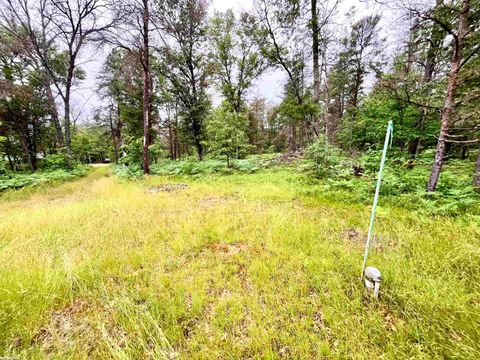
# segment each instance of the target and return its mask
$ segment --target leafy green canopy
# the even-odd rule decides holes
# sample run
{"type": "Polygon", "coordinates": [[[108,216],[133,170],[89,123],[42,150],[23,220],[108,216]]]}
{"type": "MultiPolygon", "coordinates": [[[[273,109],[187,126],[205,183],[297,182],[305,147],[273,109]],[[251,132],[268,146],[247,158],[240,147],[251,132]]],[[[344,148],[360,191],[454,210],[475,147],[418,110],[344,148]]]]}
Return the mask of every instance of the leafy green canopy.
{"type": "Polygon", "coordinates": [[[227,160],[227,165],[230,166],[230,159],[238,159],[244,157],[251,149],[251,145],[248,144],[247,133],[248,122],[245,114],[235,112],[231,105],[225,101],[221,106],[213,110],[207,119],[206,126],[208,139],[206,143],[212,155],[217,156],[225,156],[227,160]]]}

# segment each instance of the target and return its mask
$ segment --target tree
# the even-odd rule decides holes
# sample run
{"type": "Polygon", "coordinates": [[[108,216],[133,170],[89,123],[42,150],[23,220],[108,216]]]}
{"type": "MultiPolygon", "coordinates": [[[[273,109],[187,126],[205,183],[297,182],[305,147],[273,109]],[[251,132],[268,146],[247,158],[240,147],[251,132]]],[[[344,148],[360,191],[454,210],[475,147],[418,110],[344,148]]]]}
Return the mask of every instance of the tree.
{"type": "MultiPolygon", "coordinates": [[[[2,21],[2,27],[7,35],[16,42],[16,50],[22,53],[24,59],[29,59],[29,65],[35,67],[37,76],[39,80],[44,86],[47,97],[51,120],[55,127],[57,140],[57,145],[62,148],[65,144],[65,140],[54,96],[52,89],[55,79],[59,79],[66,74],[57,72],[66,67],[60,65],[64,58],[55,46],[55,42],[56,34],[52,32],[49,27],[50,23],[45,16],[45,10],[49,0],[40,0],[37,7],[33,7],[27,0],[3,0],[1,3],[3,9],[0,13],[2,21]],[[32,18],[39,17],[41,20],[34,25],[32,18]]],[[[81,73],[77,71],[75,75],[81,77],[81,73]]]]}
{"type": "Polygon", "coordinates": [[[79,75],[75,73],[78,67],[78,60],[82,49],[88,44],[99,40],[101,33],[110,28],[114,22],[110,21],[101,23],[99,17],[101,13],[107,10],[104,2],[100,0],[80,0],[73,2],[66,0],[49,0],[46,5],[41,14],[51,25],[54,32],[58,34],[58,39],[66,48],[66,75],[64,79],[57,79],[54,77],[55,73],[47,59],[43,61],[45,67],[53,78],[59,94],[64,103],[64,120],[65,142],[68,152],[71,153],[71,96],[74,80],[79,75]]]}
{"type": "Polygon", "coordinates": [[[247,13],[242,13],[239,20],[236,19],[232,9],[222,14],[218,13],[211,21],[210,34],[212,41],[212,48],[213,60],[216,65],[216,69],[215,76],[218,82],[218,87],[225,99],[227,99],[237,113],[241,112],[244,108],[244,94],[252,84],[268,67],[268,63],[264,57],[262,57],[258,44],[262,42],[262,37],[258,28],[255,18],[251,15],[247,13]]]}
{"type": "MultiPolygon", "coordinates": [[[[422,87],[428,88],[435,74],[441,53],[442,47],[442,43],[445,39],[446,33],[442,27],[436,22],[428,21],[429,29],[427,37],[424,41],[427,41],[427,49],[424,53],[423,58],[423,75],[421,81],[422,87]]],[[[408,151],[410,158],[410,167],[417,153],[420,140],[419,135],[410,142],[408,151]]],[[[427,119],[430,108],[427,106],[422,106],[422,115],[414,125],[414,128],[421,127],[427,119]]],[[[442,2],[441,0],[437,0],[436,5],[433,11],[437,12],[441,10],[442,2]]],[[[418,32],[422,35],[421,31],[418,32]]]]}
{"type": "MultiPolygon", "coordinates": [[[[309,113],[303,114],[302,109],[306,102],[310,101],[311,95],[305,84],[305,35],[302,29],[301,23],[302,17],[302,8],[300,2],[296,1],[284,3],[273,0],[259,0],[257,7],[258,18],[261,23],[261,28],[265,35],[265,40],[262,46],[262,50],[264,54],[274,66],[281,68],[287,74],[287,83],[285,87],[285,93],[289,99],[288,103],[289,107],[298,107],[293,111],[287,111],[290,113],[301,114],[301,119],[293,118],[288,121],[291,129],[290,140],[290,148],[295,151],[297,147],[297,125],[301,123],[303,135],[303,126],[306,125],[309,131],[318,136],[319,132],[316,126],[312,120],[315,114],[309,113]]],[[[318,107],[314,112],[319,112],[318,107]]]]}
{"type": "Polygon", "coordinates": [[[477,188],[480,188],[480,140],[478,143],[478,151],[476,163],[475,171],[474,175],[473,186],[477,188]]]}
{"type": "MultiPolygon", "coordinates": [[[[433,15],[426,14],[425,17],[430,18],[444,28],[453,39],[451,46],[452,48],[452,55],[450,65],[450,69],[445,97],[444,105],[441,114],[441,123],[440,132],[437,143],[435,159],[427,186],[427,191],[431,192],[435,191],[443,164],[446,144],[455,106],[455,99],[457,88],[457,82],[461,67],[465,64],[464,59],[468,61],[469,57],[464,55],[464,48],[467,37],[476,31],[476,27],[470,27],[469,21],[471,16],[470,0],[462,0],[459,8],[454,10],[458,12],[456,29],[451,26],[446,24],[443,19],[440,19],[433,15]]],[[[472,51],[478,51],[478,48],[472,51]]]]}
{"type": "Polygon", "coordinates": [[[79,162],[88,163],[103,162],[106,158],[110,158],[112,154],[112,141],[108,141],[109,133],[108,125],[96,119],[98,123],[86,124],[79,126],[72,140],[72,148],[76,158],[79,162]]]}
{"type": "Polygon", "coordinates": [[[98,128],[104,128],[103,133],[104,137],[110,137],[111,141],[109,142],[113,147],[113,152],[114,162],[118,164],[120,157],[120,148],[122,144],[121,128],[122,127],[118,112],[118,106],[117,108],[112,100],[106,105],[98,109],[97,110],[94,117],[96,124],[98,128]]]}
{"type": "Polygon", "coordinates": [[[107,106],[99,109],[99,118],[108,123],[114,148],[114,152],[115,162],[117,163],[120,157],[120,148],[123,144],[123,135],[124,127],[126,124],[127,135],[132,136],[142,133],[143,129],[142,108],[142,83],[137,79],[141,78],[141,71],[136,60],[136,56],[132,56],[130,53],[123,49],[114,49],[108,56],[99,77],[100,82],[97,90],[103,99],[109,102],[107,106]]]}
{"type": "MultiPolygon", "coordinates": [[[[6,4],[6,11],[3,16],[7,21],[12,19],[20,24],[20,29],[26,33],[36,61],[42,66],[44,75],[48,75],[50,81],[45,81],[44,85],[47,90],[53,83],[64,104],[64,122],[65,144],[69,153],[71,153],[71,95],[75,81],[83,78],[82,73],[79,69],[78,62],[82,49],[89,44],[98,40],[101,33],[112,26],[113,21],[105,21],[108,17],[99,18],[100,14],[107,10],[104,2],[100,0],[79,0],[74,2],[66,0],[41,0],[36,7],[31,5],[28,0],[4,0],[6,4]],[[52,51],[56,44],[62,51],[52,58],[52,51]],[[40,25],[38,29],[33,20],[38,18],[40,25]]],[[[54,117],[59,117],[53,109],[54,101],[52,95],[48,94],[48,102],[54,117]]],[[[60,129],[56,124],[57,136],[61,142],[60,129]]]]}
{"type": "Polygon", "coordinates": [[[14,170],[14,160],[21,154],[24,163],[28,165],[29,169],[33,172],[37,170],[37,155],[40,150],[39,144],[42,137],[47,141],[49,130],[47,124],[48,103],[42,82],[37,81],[41,77],[31,65],[28,59],[24,57],[22,51],[17,51],[17,41],[7,35],[0,37],[0,118],[2,122],[0,129],[0,136],[5,138],[5,153],[11,169],[14,170]]]}
{"type": "Polygon", "coordinates": [[[349,108],[353,109],[352,116],[355,116],[355,109],[358,107],[359,97],[361,93],[365,75],[373,71],[377,76],[380,72],[382,63],[379,56],[383,50],[382,44],[383,40],[378,38],[378,24],[380,20],[380,15],[371,15],[363,18],[352,25],[351,34],[349,39],[345,39],[344,42],[346,47],[345,52],[347,59],[347,65],[350,65],[350,77],[348,85],[349,99],[349,108]]]}
{"type": "Polygon", "coordinates": [[[228,102],[224,102],[221,106],[212,111],[207,120],[206,125],[208,138],[207,145],[211,153],[217,156],[226,156],[227,166],[230,167],[230,161],[232,158],[237,159],[246,155],[250,147],[248,141],[246,132],[248,124],[244,114],[236,112],[228,102]]]}
{"type": "Polygon", "coordinates": [[[351,142],[353,134],[352,129],[358,109],[360,98],[362,94],[364,81],[367,74],[374,73],[377,77],[380,75],[383,62],[380,55],[383,50],[384,39],[378,38],[378,25],[381,17],[377,15],[371,15],[362,18],[351,26],[351,31],[349,37],[344,38],[341,42],[343,49],[339,54],[337,62],[333,66],[329,76],[330,90],[330,97],[336,100],[328,106],[335,106],[327,110],[335,115],[337,122],[348,120],[349,124],[345,128],[348,133],[347,138],[348,146],[351,147],[351,142]]]}
{"type": "Polygon", "coordinates": [[[150,102],[151,98],[150,92],[151,88],[150,61],[149,32],[150,13],[149,6],[149,0],[143,0],[142,23],[143,28],[141,32],[142,38],[141,62],[143,71],[143,170],[144,174],[149,174],[149,153],[148,149],[150,144],[150,133],[151,122],[150,118],[151,106],[150,102]]]}
{"type": "Polygon", "coordinates": [[[261,98],[255,97],[248,105],[247,115],[248,123],[248,127],[247,132],[248,140],[249,144],[255,148],[256,152],[260,153],[264,152],[267,145],[267,141],[268,121],[267,117],[268,115],[268,108],[267,103],[265,98],[261,98]]]}
{"type": "MultiPolygon", "coordinates": [[[[321,1],[320,3],[316,0],[310,0],[310,24],[312,40],[312,55],[313,77],[313,98],[316,103],[320,103],[322,83],[322,74],[327,72],[326,56],[330,38],[328,32],[328,28],[337,9],[340,2],[340,0],[335,0],[331,3],[328,1],[321,1]]],[[[328,103],[328,92],[326,78],[325,76],[324,85],[326,98],[324,102],[326,107],[328,103]]],[[[324,123],[323,125],[328,139],[328,132],[329,124],[327,124],[328,117],[324,115],[324,123]]],[[[319,123],[318,116],[314,122],[319,123]]]]}
{"type": "Polygon", "coordinates": [[[149,147],[151,143],[152,114],[152,89],[153,85],[151,71],[151,29],[152,24],[158,13],[154,2],[150,0],[123,0],[118,2],[114,2],[118,27],[106,38],[108,42],[119,48],[127,50],[130,54],[135,56],[142,69],[142,108],[143,130],[142,161],[143,173],[148,175],[150,162],[149,155],[149,147]]]}
{"type": "Polygon", "coordinates": [[[207,30],[207,10],[206,3],[201,0],[165,0],[158,3],[159,16],[157,22],[160,37],[162,44],[156,49],[160,56],[160,63],[159,70],[167,80],[172,90],[179,99],[179,111],[185,135],[195,146],[199,161],[203,159],[204,151],[205,121],[210,105],[209,97],[206,91],[208,84],[208,80],[212,73],[212,67],[206,52],[207,30]]]}

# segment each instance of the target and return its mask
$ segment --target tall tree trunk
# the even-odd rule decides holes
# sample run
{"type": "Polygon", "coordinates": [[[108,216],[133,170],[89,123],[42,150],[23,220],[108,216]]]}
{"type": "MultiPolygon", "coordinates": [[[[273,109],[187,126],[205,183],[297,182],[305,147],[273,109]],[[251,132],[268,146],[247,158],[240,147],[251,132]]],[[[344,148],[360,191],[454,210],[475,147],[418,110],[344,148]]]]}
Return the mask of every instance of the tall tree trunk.
{"type": "Polygon", "coordinates": [[[449,73],[447,89],[444,106],[441,113],[441,125],[440,132],[437,144],[435,159],[427,186],[427,191],[431,193],[435,191],[443,164],[444,159],[448,133],[450,128],[457,87],[457,82],[461,63],[465,37],[468,27],[468,18],[470,6],[469,0],[463,0],[462,9],[459,16],[458,28],[454,45],[450,73],[449,73]]]}
{"type": "Polygon", "coordinates": [[[143,16],[143,43],[142,56],[143,78],[143,174],[149,174],[149,154],[150,136],[149,132],[150,128],[150,78],[149,55],[149,11],[148,0],[143,0],[144,11],[143,16]]]}
{"type": "Polygon", "coordinates": [[[203,161],[203,147],[202,143],[200,139],[200,131],[198,130],[199,131],[194,130],[194,135],[195,139],[194,141],[196,150],[197,150],[198,159],[199,161],[203,161]]]}
{"type": "MultiPolygon", "coordinates": [[[[175,160],[177,160],[177,159],[181,160],[181,153],[180,144],[177,139],[177,136],[175,136],[175,160]]],[[[175,133],[176,135],[176,131],[175,129],[175,133]]]]}
{"type": "Polygon", "coordinates": [[[65,145],[67,149],[68,154],[70,155],[72,154],[71,143],[71,139],[70,118],[70,102],[71,84],[71,80],[67,80],[67,83],[65,91],[64,106],[64,117],[65,139],[65,145]]]}
{"type": "Polygon", "coordinates": [[[358,101],[360,90],[361,84],[362,86],[363,77],[361,68],[361,64],[358,64],[358,65],[355,76],[355,82],[353,90],[353,94],[351,104],[354,109],[352,116],[355,118],[358,105],[358,101]]]}
{"type": "MultiPolygon", "coordinates": [[[[317,0],[311,0],[311,16],[312,38],[312,50],[313,64],[314,100],[318,105],[320,98],[320,88],[321,84],[319,62],[320,55],[319,44],[319,30],[318,23],[317,4],[317,0]]],[[[314,126],[318,124],[319,120],[318,116],[316,114],[314,121],[314,126]]]]}
{"type": "Polygon", "coordinates": [[[116,126],[114,125],[112,113],[113,111],[113,105],[111,105],[109,111],[109,123],[112,141],[114,148],[114,159],[116,164],[118,163],[119,155],[119,149],[118,151],[119,145],[117,135],[116,126]]]}
{"type": "Polygon", "coordinates": [[[467,159],[469,150],[469,146],[465,144],[463,144],[461,148],[461,160],[463,160],[467,159]]]}
{"type": "Polygon", "coordinates": [[[296,151],[297,149],[297,144],[296,139],[297,135],[296,130],[296,125],[294,121],[291,125],[290,145],[290,150],[292,151],[296,151]]]}
{"type": "MultiPolygon", "coordinates": [[[[70,113],[71,107],[70,103],[71,97],[71,92],[74,75],[75,65],[75,56],[70,56],[68,72],[66,80],[64,100],[64,108],[65,112],[64,117],[65,144],[69,155],[72,155],[71,142],[71,128],[70,113]]],[[[72,51],[70,48],[70,52],[72,51]]]]}
{"type": "Polygon", "coordinates": [[[473,182],[473,186],[477,188],[480,188],[480,140],[478,143],[478,152],[475,171],[473,182]]]}
{"type": "Polygon", "coordinates": [[[174,141],[173,134],[172,126],[170,117],[169,114],[167,119],[168,123],[168,135],[169,147],[170,157],[173,162],[175,159],[175,151],[174,147],[175,145],[174,141]]]}
{"type": "Polygon", "coordinates": [[[65,143],[62,127],[61,126],[57,108],[55,103],[55,99],[52,92],[51,88],[50,81],[47,81],[45,85],[46,94],[47,96],[50,113],[56,132],[57,143],[59,147],[64,147],[65,143]]]}
{"type": "MultiPolygon", "coordinates": [[[[325,77],[325,94],[324,99],[325,107],[324,111],[325,137],[326,142],[329,143],[333,142],[333,121],[331,114],[330,107],[331,107],[330,102],[330,97],[328,79],[329,78],[325,77]]],[[[325,61],[324,59],[323,62],[325,61]]]]}
{"type": "Polygon", "coordinates": [[[178,102],[175,103],[174,112],[174,124],[173,128],[174,134],[174,142],[175,156],[175,160],[179,159],[180,161],[181,159],[181,154],[180,143],[178,137],[178,130],[177,132],[178,126],[178,102]]]}
{"type": "Polygon", "coordinates": [[[420,142],[420,138],[418,137],[416,137],[409,143],[408,148],[409,160],[408,158],[407,168],[412,170],[414,162],[418,149],[419,144],[420,142]]]}
{"type": "Polygon", "coordinates": [[[30,153],[32,157],[32,162],[35,170],[37,170],[38,166],[37,165],[37,155],[38,151],[37,147],[38,127],[37,128],[38,118],[36,118],[32,130],[32,135],[30,138],[30,153]]]}
{"type": "Polygon", "coordinates": [[[120,149],[123,144],[122,133],[122,129],[123,125],[121,119],[120,106],[118,103],[117,105],[115,131],[117,142],[119,159],[121,158],[120,149]]]}
{"type": "Polygon", "coordinates": [[[12,160],[10,152],[11,146],[11,142],[9,137],[7,134],[6,139],[7,140],[5,148],[6,154],[11,171],[13,171],[15,170],[13,161],[12,160]]]}
{"type": "Polygon", "coordinates": [[[24,155],[24,157],[29,166],[32,173],[36,171],[36,154],[32,154],[32,149],[30,140],[27,134],[22,134],[21,138],[21,142],[24,155]]]}

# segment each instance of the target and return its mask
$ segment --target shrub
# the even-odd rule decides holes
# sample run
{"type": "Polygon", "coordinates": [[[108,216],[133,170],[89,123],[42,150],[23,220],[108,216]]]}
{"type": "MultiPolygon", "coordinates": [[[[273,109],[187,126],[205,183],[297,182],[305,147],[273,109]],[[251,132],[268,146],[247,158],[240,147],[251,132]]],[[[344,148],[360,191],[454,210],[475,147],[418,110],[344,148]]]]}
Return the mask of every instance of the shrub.
{"type": "MultiPolygon", "coordinates": [[[[450,160],[444,166],[437,189],[436,193],[427,193],[425,189],[431,167],[431,153],[426,153],[421,156],[413,169],[409,169],[406,165],[406,156],[397,152],[389,151],[382,179],[380,204],[385,205],[397,206],[416,211],[429,215],[454,216],[467,213],[476,214],[480,213],[480,195],[476,193],[471,183],[471,167],[469,163],[461,160],[450,160]]],[[[357,160],[353,159],[348,160],[337,154],[322,153],[324,148],[320,146],[318,150],[314,147],[308,151],[316,150],[313,156],[309,153],[309,161],[317,161],[318,170],[314,172],[314,176],[326,178],[319,184],[325,196],[335,199],[341,198],[345,202],[372,204],[381,156],[381,150],[370,150],[357,160]],[[349,163],[356,164],[364,170],[363,176],[356,177],[348,167],[349,163]],[[339,163],[333,164],[335,158],[339,163]],[[341,172],[337,169],[346,169],[341,172]],[[322,168],[323,164],[327,165],[322,168]]],[[[306,169],[311,172],[311,166],[306,169]]]]}
{"type": "MultiPolygon", "coordinates": [[[[236,172],[247,173],[253,173],[261,169],[272,166],[271,160],[273,155],[254,155],[250,156],[246,159],[236,160],[231,162],[229,168],[225,160],[212,159],[208,159],[201,162],[193,158],[177,161],[166,160],[160,161],[150,166],[151,173],[159,175],[187,175],[192,176],[196,175],[221,174],[225,175],[232,174],[236,172]]],[[[127,167],[126,165],[120,165],[114,168],[115,174],[121,177],[137,177],[142,175],[141,167],[136,163],[127,167]]]]}
{"type": "Polygon", "coordinates": [[[143,161],[143,138],[138,138],[136,139],[126,139],[125,144],[121,146],[120,150],[123,155],[120,160],[121,163],[127,166],[141,166],[143,161]]]}
{"type": "Polygon", "coordinates": [[[252,146],[248,144],[247,133],[248,122],[245,114],[238,113],[232,110],[228,103],[224,102],[220,107],[212,111],[206,122],[206,129],[208,140],[206,143],[210,153],[215,156],[225,158],[228,166],[230,166],[230,160],[243,158],[252,150],[252,146]]]}
{"type": "Polygon", "coordinates": [[[76,165],[74,160],[68,155],[63,153],[53,154],[47,156],[43,159],[41,163],[41,167],[46,170],[53,170],[72,169],[76,165]]]}
{"type": "Polygon", "coordinates": [[[4,160],[0,158],[0,175],[3,175],[7,173],[7,169],[6,164],[4,160]]]}
{"type": "Polygon", "coordinates": [[[78,166],[73,169],[69,170],[60,169],[48,171],[44,171],[33,173],[10,173],[0,179],[0,191],[3,191],[11,189],[17,189],[28,186],[34,186],[43,183],[57,181],[63,181],[75,178],[76,177],[85,175],[90,168],[87,166],[78,166]]]}
{"type": "Polygon", "coordinates": [[[306,149],[306,160],[311,162],[313,172],[316,177],[321,178],[329,176],[338,176],[342,177],[347,174],[351,173],[352,165],[353,164],[352,160],[347,158],[342,154],[341,150],[328,144],[323,137],[319,137],[316,142],[306,149]]]}
{"type": "MultiPolygon", "coordinates": [[[[126,143],[120,148],[120,151],[123,155],[119,160],[120,163],[128,167],[132,170],[137,168],[141,168],[143,163],[143,138],[129,138],[131,139],[126,139],[126,143]]],[[[167,155],[161,144],[157,142],[149,146],[149,159],[151,164],[159,161],[163,157],[167,155]]]]}

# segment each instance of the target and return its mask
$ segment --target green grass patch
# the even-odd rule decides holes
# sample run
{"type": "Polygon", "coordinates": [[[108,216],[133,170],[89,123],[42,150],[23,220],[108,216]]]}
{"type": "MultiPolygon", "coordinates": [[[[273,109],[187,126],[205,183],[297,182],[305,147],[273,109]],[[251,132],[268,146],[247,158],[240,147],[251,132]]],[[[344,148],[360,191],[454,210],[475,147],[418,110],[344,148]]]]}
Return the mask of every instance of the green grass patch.
{"type": "Polygon", "coordinates": [[[320,358],[337,359],[354,358],[452,358],[475,359],[479,353],[480,223],[474,215],[451,217],[433,217],[390,206],[380,207],[370,263],[379,267],[384,275],[380,298],[376,303],[365,292],[359,279],[370,206],[362,203],[343,202],[342,198],[315,192],[320,182],[292,168],[279,167],[253,173],[213,174],[201,177],[182,175],[152,176],[129,182],[110,176],[107,168],[97,168],[85,178],[33,193],[27,198],[0,202],[0,355],[21,358],[162,358],[166,359],[261,358],[279,359],[320,358]]]}

